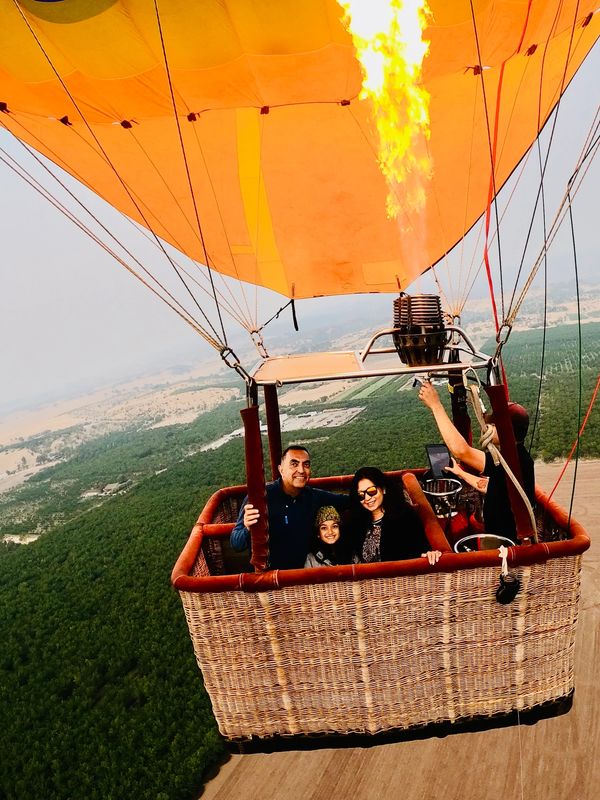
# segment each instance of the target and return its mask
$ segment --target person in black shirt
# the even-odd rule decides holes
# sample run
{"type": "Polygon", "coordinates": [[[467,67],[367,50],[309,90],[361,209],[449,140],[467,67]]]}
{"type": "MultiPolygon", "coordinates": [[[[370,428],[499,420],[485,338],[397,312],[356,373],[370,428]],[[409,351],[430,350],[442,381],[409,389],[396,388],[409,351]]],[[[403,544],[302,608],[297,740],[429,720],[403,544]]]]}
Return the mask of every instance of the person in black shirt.
{"type": "MultiPolygon", "coordinates": [[[[429,381],[422,383],[419,393],[419,398],[431,411],[444,441],[454,457],[476,471],[482,477],[466,479],[464,469],[452,467],[449,470],[473,485],[484,494],[483,515],[484,527],[487,532],[505,536],[516,542],[516,528],[509,497],[504,469],[501,465],[495,466],[491,454],[471,446],[458,431],[449,417],[435,389],[429,381]]],[[[529,423],[529,417],[525,407],[509,401],[508,408],[516,443],[525,493],[533,507],[535,500],[534,462],[524,445],[529,423]]],[[[486,415],[487,424],[493,424],[493,415],[486,415]]],[[[497,435],[492,441],[498,445],[497,435]]]]}
{"type": "MultiPolygon", "coordinates": [[[[279,467],[280,479],[267,484],[266,489],[269,530],[269,569],[286,569],[303,568],[307,555],[316,512],[321,506],[330,505],[341,511],[348,506],[347,496],[308,486],[311,475],[310,455],[303,445],[291,445],[283,451],[279,467]]],[[[231,547],[238,552],[249,548],[251,544],[250,529],[259,519],[259,510],[249,503],[245,497],[237,521],[230,538],[231,547]]]]}

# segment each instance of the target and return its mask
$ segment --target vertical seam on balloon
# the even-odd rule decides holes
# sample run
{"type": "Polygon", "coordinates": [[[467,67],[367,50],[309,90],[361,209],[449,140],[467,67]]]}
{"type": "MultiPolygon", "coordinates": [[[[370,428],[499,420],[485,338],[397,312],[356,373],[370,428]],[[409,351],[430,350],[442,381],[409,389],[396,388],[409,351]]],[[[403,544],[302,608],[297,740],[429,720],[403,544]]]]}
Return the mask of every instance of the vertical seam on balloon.
{"type": "MultiPolygon", "coordinates": [[[[288,293],[287,283],[277,244],[264,183],[262,176],[262,166],[260,154],[260,142],[256,142],[260,134],[257,119],[258,110],[250,109],[236,109],[237,151],[240,193],[245,213],[247,228],[254,252],[258,278],[260,261],[259,249],[266,253],[265,265],[267,270],[277,266],[280,272],[280,279],[275,286],[270,280],[269,287],[284,294],[288,293]],[[256,193],[254,189],[253,180],[256,182],[256,193]]],[[[265,277],[261,271],[261,284],[266,286],[265,277]]]]}

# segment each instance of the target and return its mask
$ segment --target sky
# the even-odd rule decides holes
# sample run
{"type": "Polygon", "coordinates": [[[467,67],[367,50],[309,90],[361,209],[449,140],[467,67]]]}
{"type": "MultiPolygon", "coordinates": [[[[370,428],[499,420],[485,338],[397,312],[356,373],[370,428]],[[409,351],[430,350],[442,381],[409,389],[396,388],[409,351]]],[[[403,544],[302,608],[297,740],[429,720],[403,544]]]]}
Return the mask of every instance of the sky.
{"type": "MultiPolygon", "coordinates": [[[[220,359],[174,312],[161,303],[85,235],[0,161],[0,380],[0,414],[26,408],[181,363],[220,367],[220,359]]],[[[600,101],[600,46],[598,42],[563,97],[547,175],[547,207],[552,218],[600,101]]],[[[600,224],[599,219],[600,159],[596,158],[573,205],[580,275],[584,280],[600,282],[600,224]]],[[[354,319],[367,302],[373,316],[381,316],[380,328],[391,323],[391,297],[336,298],[297,302],[299,321],[311,328],[328,325],[332,319],[354,319]]],[[[534,191],[522,189],[523,184],[537,187],[535,158],[531,158],[501,229],[508,289],[520,258],[534,191]],[[533,178],[527,181],[527,169],[533,178]]],[[[551,251],[551,283],[572,279],[572,255],[569,230],[564,226],[551,251]]],[[[260,319],[265,320],[288,300],[265,291],[259,292],[260,319]]],[[[271,327],[274,335],[294,335],[288,310],[271,327]]],[[[0,148],[21,160],[20,147],[0,130],[0,148]]],[[[114,227],[124,226],[101,201],[95,198],[90,201],[114,227]]],[[[466,244],[480,258],[481,242],[473,232],[466,244]]],[[[533,263],[540,246],[539,236],[526,255],[525,264],[533,263]]],[[[430,276],[417,282],[416,291],[432,291],[430,276]]],[[[449,271],[443,264],[437,272],[447,291],[449,271]]],[[[245,354],[247,346],[234,336],[231,344],[245,354]]],[[[475,286],[474,295],[481,295],[486,289],[482,278],[475,286]]],[[[511,185],[501,194],[500,210],[511,185]]],[[[449,258],[451,264],[460,256],[456,253],[449,258]]],[[[129,229],[122,228],[125,239],[129,229]]],[[[250,357],[249,366],[258,359],[250,357]]]]}

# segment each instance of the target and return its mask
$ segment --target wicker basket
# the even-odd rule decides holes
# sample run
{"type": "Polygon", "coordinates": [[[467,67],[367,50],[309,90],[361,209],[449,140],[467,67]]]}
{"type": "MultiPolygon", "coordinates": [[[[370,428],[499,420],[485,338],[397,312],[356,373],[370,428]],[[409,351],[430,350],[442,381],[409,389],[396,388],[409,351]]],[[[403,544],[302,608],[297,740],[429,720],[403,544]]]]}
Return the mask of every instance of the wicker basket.
{"type": "MultiPolygon", "coordinates": [[[[217,574],[227,561],[222,547],[232,526],[232,514],[243,496],[244,486],[218,491],[206,506],[174,570],[173,583],[179,589],[194,648],[220,731],[228,739],[364,734],[413,730],[442,723],[454,726],[464,722],[535,708],[569,696],[574,688],[574,647],[580,585],[581,554],[589,545],[589,538],[573,519],[568,540],[509,549],[509,565],[520,577],[522,587],[513,603],[504,607],[494,600],[501,566],[496,551],[453,554],[414,477],[405,477],[405,484],[418,505],[431,545],[445,553],[433,568],[424,560],[262,573],[217,574]]],[[[537,501],[554,527],[566,527],[566,514],[540,493],[537,501]]],[[[312,482],[326,488],[341,489],[350,481],[347,476],[312,482]]]]}

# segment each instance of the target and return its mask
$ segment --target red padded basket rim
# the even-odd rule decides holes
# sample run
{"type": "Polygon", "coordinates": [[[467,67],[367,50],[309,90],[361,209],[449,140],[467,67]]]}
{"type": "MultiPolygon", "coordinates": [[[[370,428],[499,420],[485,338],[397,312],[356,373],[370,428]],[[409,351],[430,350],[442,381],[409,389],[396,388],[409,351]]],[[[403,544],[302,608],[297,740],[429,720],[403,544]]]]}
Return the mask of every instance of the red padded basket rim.
{"type": "MultiPolygon", "coordinates": [[[[233,523],[211,523],[220,504],[229,497],[245,496],[246,490],[244,484],[218,490],[208,500],[191,532],[189,538],[172,571],[171,582],[177,590],[197,593],[239,591],[253,592],[300,585],[394,577],[403,575],[422,574],[499,566],[498,552],[494,550],[455,554],[446,546],[441,545],[442,556],[436,565],[431,565],[423,558],[394,562],[344,565],[335,567],[269,571],[261,573],[245,573],[217,576],[195,576],[191,574],[205,537],[227,537],[233,528],[233,523]]],[[[564,541],[509,547],[508,564],[513,567],[544,563],[549,559],[579,555],[590,547],[590,539],[582,525],[570,517],[570,538],[564,541]]],[[[565,530],[569,523],[569,513],[536,487],[536,499],[539,507],[544,509],[549,519],[565,530]]],[[[352,475],[311,479],[311,486],[325,488],[330,487],[343,488],[350,485],[352,475]]],[[[434,532],[437,541],[446,542],[443,532],[437,522],[426,523],[426,527],[438,527],[438,532],[427,530],[429,539],[434,532]]],[[[387,476],[400,478],[409,472],[421,476],[423,469],[388,472],[387,476]]]]}

